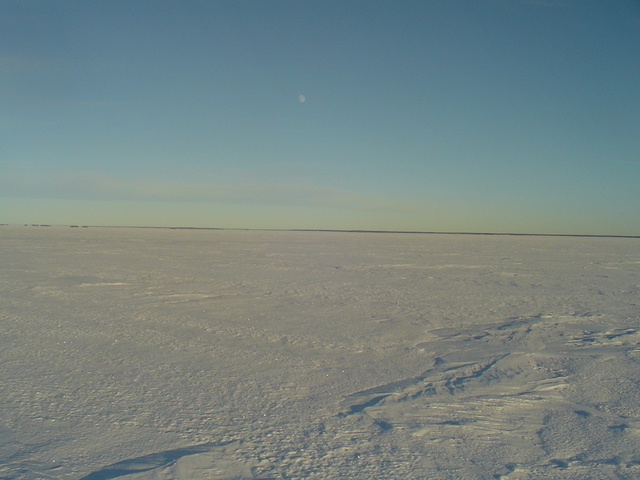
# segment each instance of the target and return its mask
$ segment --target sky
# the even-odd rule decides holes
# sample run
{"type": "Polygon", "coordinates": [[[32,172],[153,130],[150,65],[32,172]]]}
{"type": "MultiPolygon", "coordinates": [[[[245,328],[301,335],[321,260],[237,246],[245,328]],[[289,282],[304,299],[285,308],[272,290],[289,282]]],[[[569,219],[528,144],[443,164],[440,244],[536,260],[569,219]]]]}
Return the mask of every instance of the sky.
{"type": "Polygon", "coordinates": [[[421,0],[417,1],[283,0],[0,0],[0,223],[238,228],[385,230],[401,231],[640,235],[640,0],[421,0]]]}

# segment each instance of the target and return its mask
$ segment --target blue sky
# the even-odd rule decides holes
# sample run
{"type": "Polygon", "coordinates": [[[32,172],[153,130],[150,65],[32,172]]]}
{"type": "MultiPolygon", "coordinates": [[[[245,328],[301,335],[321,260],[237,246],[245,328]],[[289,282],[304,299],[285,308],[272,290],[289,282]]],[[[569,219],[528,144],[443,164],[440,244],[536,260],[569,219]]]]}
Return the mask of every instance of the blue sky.
{"type": "Polygon", "coordinates": [[[312,0],[195,1],[131,0],[60,1],[0,0],[0,223],[397,230],[640,235],[640,2],[620,0],[457,0],[384,1],[312,0]]]}

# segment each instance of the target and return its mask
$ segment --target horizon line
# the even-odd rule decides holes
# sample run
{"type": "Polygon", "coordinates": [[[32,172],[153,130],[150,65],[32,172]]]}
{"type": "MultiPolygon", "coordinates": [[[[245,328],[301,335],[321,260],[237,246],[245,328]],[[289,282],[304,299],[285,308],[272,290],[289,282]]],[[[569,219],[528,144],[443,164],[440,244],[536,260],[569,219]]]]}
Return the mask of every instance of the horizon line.
{"type": "Polygon", "coordinates": [[[271,228],[207,227],[169,226],[94,225],[49,224],[12,224],[2,223],[0,226],[48,227],[91,228],[116,228],[149,229],[192,230],[244,231],[300,232],[356,233],[399,234],[446,235],[472,235],[495,236],[523,236],[556,237],[599,238],[630,238],[639,239],[640,235],[589,234],[536,233],[496,232],[443,231],[381,230],[345,229],[315,229],[295,228],[285,229],[271,228]]]}

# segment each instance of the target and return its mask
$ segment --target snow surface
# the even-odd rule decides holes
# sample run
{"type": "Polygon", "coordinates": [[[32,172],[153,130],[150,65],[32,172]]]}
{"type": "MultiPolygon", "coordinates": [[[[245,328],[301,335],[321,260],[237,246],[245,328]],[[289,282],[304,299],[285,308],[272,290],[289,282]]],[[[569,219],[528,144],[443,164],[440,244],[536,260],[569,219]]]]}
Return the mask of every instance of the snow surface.
{"type": "Polygon", "coordinates": [[[640,244],[639,239],[503,236],[37,227],[2,226],[0,236],[0,477],[8,479],[308,479],[640,479],[640,244]]]}

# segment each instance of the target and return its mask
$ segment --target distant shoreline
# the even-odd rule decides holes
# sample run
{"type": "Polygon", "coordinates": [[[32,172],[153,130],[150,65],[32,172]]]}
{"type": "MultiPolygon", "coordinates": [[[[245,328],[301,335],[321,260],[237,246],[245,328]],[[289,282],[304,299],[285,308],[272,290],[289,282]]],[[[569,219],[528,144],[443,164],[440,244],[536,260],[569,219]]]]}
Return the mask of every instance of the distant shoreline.
{"type": "Polygon", "coordinates": [[[81,225],[35,224],[0,224],[0,226],[48,227],[91,228],[112,228],[137,229],[192,230],[225,231],[303,232],[351,233],[401,234],[440,235],[468,235],[491,236],[522,236],[545,237],[564,237],[587,238],[640,238],[640,235],[583,234],[539,233],[488,232],[424,231],[380,230],[336,229],[288,229],[266,228],[241,228],[207,227],[163,226],[133,226],[111,225],[81,225]]]}

